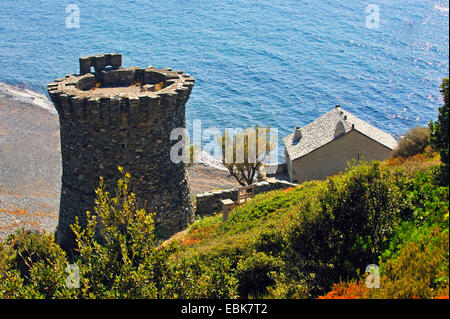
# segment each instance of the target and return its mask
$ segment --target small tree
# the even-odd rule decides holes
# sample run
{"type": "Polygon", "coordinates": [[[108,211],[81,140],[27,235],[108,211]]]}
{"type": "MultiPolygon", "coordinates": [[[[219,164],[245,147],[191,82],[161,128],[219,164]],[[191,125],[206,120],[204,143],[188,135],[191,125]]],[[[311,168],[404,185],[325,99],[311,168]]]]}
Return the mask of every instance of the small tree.
{"type": "Polygon", "coordinates": [[[44,232],[26,230],[22,228],[17,230],[6,238],[4,242],[0,242],[0,299],[9,299],[24,298],[28,299],[53,298],[69,298],[74,297],[75,291],[66,288],[66,279],[68,275],[65,268],[69,266],[65,252],[56,244],[53,234],[44,232]]]}
{"type": "Polygon", "coordinates": [[[429,129],[426,127],[414,127],[408,131],[405,135],[400,138],[398,144],[396,148],[392,153],[392,157],[407,157],[423,153],[429,144],[429,129]]]}
{"type": "Polygon", "coordinates": [[[271,127],[261,128],[257,125],[253,128],[248,128],[241,133],[238,133],[233,136],[226,129],[223,135],[218,136],[217,140],[222,150],[222,163],[228,170],[229,174],[235,178],[241,186],[251,185],[257,173],[261,177],[261,170],[264,165],[264,161],[269,160],[270,154],[274,149],[277,142],[277,138],[276,134],[272,135],[271,127]]]}
{"type": "Polygon", "coordinates": [[[106,191],[103,178],[100,178],[100,185],[96,192],[96,199],[95,214],[87,213],[87,226],[82,228],[77,219],[72,229],[76,236],[78,259],[76,263],[80,265],[81,290],[83,298],[95,297],[99,298],[121,298],[140,297],[155,298],[157,294],[157,287],[148,269],[153,267],[152,262],[160,259],[160,252],[156,251],[155,247],[154,226],[152,214],[147,214],[144,209],[137,208],[135,195],[129,189],[131,176],[119,167],[122,176],[117,183],[117,188],[115,196],[106,191]],[[100,229],[100,237],[96,236],[97,229],[100,229]]]}
{"type": "Polygon", "coordinates": [[[153,215],[140,208],[134,193],[130,191],[131,175],[119,167],[122,176],[118,180],[115,194],[107,193],[102,177],[99,187],[96,191],[96,199],[95,214],[87,213],[87,227],[82,227],[77,220],[72,227],[76,237],[78,255],[75,262],[79,266],[80,276],[80,289],[76,290],[79,298],[214,298],[237,298],[237,280],[231,273],[231,263],[224,258],[208,261],[179,257],[177,243],[173,241],[166,245],[157,247],[154,231],[154,224],[153,215]]]}
{"type": "Polygon", "coordinates": [[[440,154],[442,164],[441,167],[441,180],[444,185],[448,185],[449,171],[449,78],[444,78],[441,87],[441,92],[443,96],[444,100],[444,105],[441,107],[439,109],[438,121],[434,122],[430,121],[429,125],[430,129],[430,143],[434,149],[438,151],[440,154]]]}
{"type": "Polygon", "coordinates": [[[81,226],[78,220],[72,226],[76,239],[77,253],[70,267],[65,253],[55,242],[52,234],[25,231],[21,230],[12,235],[4,242],[0,242],[0,298],[161,298],[165,299],[182,298],[237,298],[238,281],[232,270],[233,263],[226,255],[212,258],[201,258],[197,256],[180,256],[180,245],[175,241],[158,247],[154,234],[154,223],[152,215],[139,208],[135,195],[130,190],[131,175],[120,168],[122,175],[118,180],[115,194],[110,194],[106,189],[102,178],[96,192],[95,214],[87,213],[87,225],[81,226]]]}

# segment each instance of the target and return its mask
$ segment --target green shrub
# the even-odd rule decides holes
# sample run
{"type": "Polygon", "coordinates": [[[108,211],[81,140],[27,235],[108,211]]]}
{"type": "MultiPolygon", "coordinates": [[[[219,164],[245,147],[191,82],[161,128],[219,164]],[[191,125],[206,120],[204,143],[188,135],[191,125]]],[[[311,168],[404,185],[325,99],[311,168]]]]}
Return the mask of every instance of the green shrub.
{"type": "Polygon", "coordinates": [[[429,144],[429,129],[425,127],[415,127],[410,129],[406,134],[399,139],[398,144],[396,148],[392,153],[392,157],[407,157],[423,153],[425,149],[429,144]]]}
{"type": "Polygon", "coordinates": [[[80,297],[87,298],[93,297],[98,298],[193,298],[197,297],[208,298],[229,298],[236,297],[236,285],[234,277],[230,275],[229,261],[225,257],[214,261],[208,260],[201,263],[195,260],[191,262],[184,259],[172,259],[178,250],[176,243],[157,248],[154,233],[154,225],[152,214],[148,214],[142,209],[137,208],[135,195],[129,191],[128,185],[130,180],[130,175],[119,168],[123,175],[118,181],[117,193],[113,196],[106,192],[102,178],[98,190],[95,210],[96,216],[87,213],[87,226],[83,229],[77,222],[72,228],[76,237],[78,254],[77,263],[80,269],[81,286],[79,290],[80,297]],[[102,222],[100,229],[101,241],[96,241],[95,232],[97,225],[97,215],[102,222]]]}
{"type": "Polygon", "coordinates": [[[65,282],[68,275],[65,270],[68,265],[64,252],[55,242],[52,234],[38,232],[21,229],[10,235],[0,247],[0,298],[55,298],[68,297],[72,295],[70,291],[65,287],[65,282]]]}
{"type": "Polygon", "coordinates": [[[444,101],[444,105],[441,107],[439,109],[438,121],[434,122],[432,120],[429,124],[430,132],[430,143],[440,154],[442,165],[440,171],[440,180],[443,186],[448,186],[449,176],[449,77],[443,79],[443,83],[441,85],[441,93],[443,97],[444,101]]]}
{"type": "Polygon", "coordinates": [[[77,246],[76,251],[78,255],[76,262],[80,269],[80,297],[115,298],[155,298],[157,294],[157,284],[151,280],[154,273],[158,274],[158,269],[164,262],[163,257],[165,250],[155,251],[154,227],[152,215],[147,213],[142,209],[137,209],[134,194],[129,191],[128,186],[130,175],[124,172],[122,177],[118,181],[117,193],[113,197],[106,191],[102,178],[100,182],[100,186],[96,191],[97,196],[95,210],[96,216],[87,211],[87,224],[84,228],[79,224],[78,219],[72,229],[75,235],[77,246]],[[100,229],[100,241],[96,236],[96,228],[100,229]],[[101,219],[101,224],[97,225],[97,218],[101,219]]]}
{"type": "Polygon", "coordinates": [[[255,247],[256,251],[269,252],[274,255],[278,256],[283,255],[286,245],[284,240],[282,234],[279,229],[272,228],[266,231],[260,234],[260,235],[255,242],[255,247]]]}
{"type": "Polygon", "coordinates": [[[210,259],[202,264],[204,265],[198,269],[202,269],[202,273],[199,282],[199,292],[195,291],[193,293],[193,297],[200,298],[239,298],[237,287],[238,287],[238,280],[235,276],[231,260],[226,257],[220,257],[218,258],[210,259]]]}
{"type": "Polygon", "coordinates": [[[188,249],[207,255],[230,258],[232,267],[239,282],[239,294],[244,297],[248,295],[277,298],[314,297],[327,291],[334,282],[358,278],[358,274],[369,264],[376,264],[382,254],[384,260],[394,257],[410,239],[422,235],[424,225],[437,225],[448,228],[448,189],[435,185],[430,165],[410,172],[399,165],[392,167],[373,162],[350,166],[346,172],[322,182],[305,183],[290,192],[277,191],[256,196],[253,200],[235,210],[231,215],[229,221],[224,224],[218,215],[201,221],[192,228],[192,234],[202,234],[202,240],[188,249]]]}
{"type": "Polygon", "coordinates": [[[395,231],[394,235],[390,238],[388,247],[381,256],[380,261],[384,262],[390,258],[395,258],[406,244],[410,242],[417,242],[418,238],[423,238],[429,236],[431,227],[436,227],[444,229],[448,229],[449,225],[449,188],[440,186],[436,183],[433,169],[427,172],[418,171],[413,178],[403,183],[402,188],[402,192],[404,199],[402,222],[395,231]]]}
{"type": "Polygon", "coordinates": [[[238,282],[235,276],[231,261],[229,258],[221,256],[212,258],[205,258],[198,255],[193,255],[188,258],[182,257],[173,259],[173,256],[168,259],[172,259],[161,272],[160,271],[158,298],[171,299],[177,298],[228,299],[238,298],[238,282]]]}
{"type": "Polygon", "coordinates": [[[267,293],[266,297],[272,299],[302,299],[311,298],[311,290],[305,280],[300,279],[300,280],[293,279],[293,278],[286,275],[286,273],[280,272],[271,272],[270,277],[274,280],[275,284],[267,288],[267,293]]]}
{"type": "Polygon", "coordinates": [[[329,179],[320,193],[303,204],[303,209],[298,211],[294,218],[291,226],[285,231],[286,241],[288,246],[286,260],[289,265],[287,271],[297,279],[306,280],[313,296],[322,293],[342,277],[354,278],[358,270],[369,264],[375,263],[378,257],[385,248],[387,241],[400,221],[400,209],[401,195],[398,187],[386,170],[381,170],[377,162],[355,166],[351,166],[345,174],[329,179]]]}
{"type": "Polygon", "coordinates": [[[403,191],[410,206],[412,210],[412,219],[416,226],[429,225],[436,225],[448,228],[449,216],[449,187],[444,187],[436,184],[435,179],[433,174],[433,170],[426,172],[418,172],[413,179],[404,184],[403,191]]]}
{"type": "Polygon", "coordinates": [[[0,298],[221,298],[254,297],[285,298],[310,298],[322,295],[331,288],[333,283],[356,279],[367,265],[379,263],[387,284],[377,297],[390,296],[398,297],[413,296],[425,298],[433,295],[432,291],[442,293],[449,283],[442,271],[448,270],[448,248],[444,249],[446,235],[448,244],[448,187],[437,186],[430,165],[407,172],[401,165],[389,166],[373,162],[350,165],[346,172],[325,181],[307,182],[294,189],[261,194],[232,212],[228,221],[223,222],[220,215],[202,218],[190,228],[187,235],[180,243],[176,241],[158,247],[152,215],[137,207],[134,194],[129,191],[129,174],[123,172],[114,195],[107,193],[102,182],[97,190],[95,214],[87,213],[87,226],[73,225],[78,252],[74,260],[80,270],[80,289],[70,289],[65,286],[67,259],[51,235],[19,231],[0,245],[0,298]],[[401,293],[395,295],[394,286],[397,272],[404,269],[401,293]],[[413,258],[418,258],[423,265],[418,275],[409,270],[408,263],[414,264],[413,258]],[[413,284],[421,276],[425,279],[425,284],[413,284]],[[436,268],[434,272],[429,272],[429,267],[436,268]]]}
{"type": "MultiPolygon", "coordinates": [[[[308,182],[288,192],[277,191],[259,195],[233,212],[225,224],[219,216],[207,218],[191,228],[191,234],[201,234],[201,239],[188,249],[216,258],[223,256],[230,258],[231,267],[239,281],[239,293],[242,297],[251,296],[277,298],[306,298],[315,297],[327,291],[336,282],[357,279],[368,264],[377,264],[381,255],[383,263],[399,255],[405,244],[429,233],[429,227],[434,225],[448,230],[448,189],[435,184],[432,165],[423,165],[410,170],[400,164],[393,166],[373,162],[350,166],[346,172],[322,182],[308,182]]],[[[193,235],[190,240],[197,238],[193,235]]]]}
{"type": "Polygon", "coordinates": [[[258,297],[265,295],[267,287],[274,284],[274,280],[270,277],[270,273],[275,272],[280,272],[283,262],[279,259],[261,252],[254,252],[250,257],[241,259],[238,263],[236,269],[236,275],[239,282],[239,295],[245,299],[249,296],[258,297]]]}
{"type": "Polygon", "coordinates": [[[449,238],[448,229],[432,228],[429,233],[418,236],[404,245],[397,256],[388,260],[383,264],[380,265],[381,271],[380,284],[380,288],[371,290],[370,298],[425,298],[429,299],[431,298],[449,295],[449,238]]]}
{"type": "Polygon", "coordinates": [[[77,220],[72,229],[76,238],[76,252],[73,262],[78,266],[80,278],[79,288],[70,288],[65,284],[69,274],[65,271],[68,264],[65,254],[55,242],[52,235],[21,231],[9,237],[7,241],[0,245],[0,297],[5,298],[193,298],[237,298],[237,281],[228,258],[219,256],[213,259],[179,258],[179,248],[175,242],[164,247],[158,247],[154,234],[154,224],[152,215],[137,207],[135,195],[129,189],[130,175],[119,168],[123,175],[118,181],[116,194],[112,195],[106,191],[102,178],[98,190],[94,215],[87,211],[87,225],[83,228],[77,220]]]}

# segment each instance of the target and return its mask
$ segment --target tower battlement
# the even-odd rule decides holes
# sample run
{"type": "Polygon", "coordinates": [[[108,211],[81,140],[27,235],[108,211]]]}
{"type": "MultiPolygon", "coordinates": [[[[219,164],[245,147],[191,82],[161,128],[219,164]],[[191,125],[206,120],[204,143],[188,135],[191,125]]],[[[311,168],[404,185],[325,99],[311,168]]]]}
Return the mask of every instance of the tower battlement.
{"type": "Polygon", "coordinates": [[[48,84],[48,92],[59,114],[61,138],[61,148],[63,167],[60,209],[56,240],[68,251],[73,247],[73,237],[69,226],[74,223],[76,215],[83,222],[87,210],[93,211],[95,191],[101,175],[104,179],[108,190],[113,190],[119,175],[117,166],[123,166],[133,176],[133,189],[139,202],[146,206],[147,211],[156,213],[155,221],[157,226],[169,235],[185,228],[193,219],[193,208],[187,183],[185,164],[181,163],[175,164],[170,160],[170,150],[173,143],[170,139],[170,133],[174,128],[185,127],[185,105],[188,100],[194,85],[194,79],[188,74],[166,68],[158,69],[153,67],[141,68],[137,67],[121,68],[121,54],[106,54],[89,57],[80,58],[80,75],[72,74],[48,84]],[[92,66],[96,71],[92,73],[88,72],[92,66]]]}
{"type": "Polygon", "coordinates": [[[122,55],[117,53],[111,53],[109,54],[103,54],[92,56],[83,57],[79,59],[80,67],[80,75],[86,74],[91,72],[91,67],[95,68],[95,72],[100,72],[104,70],[108,66],[113,67],[111,68],[117,69],[122,66],[122,55]]]}

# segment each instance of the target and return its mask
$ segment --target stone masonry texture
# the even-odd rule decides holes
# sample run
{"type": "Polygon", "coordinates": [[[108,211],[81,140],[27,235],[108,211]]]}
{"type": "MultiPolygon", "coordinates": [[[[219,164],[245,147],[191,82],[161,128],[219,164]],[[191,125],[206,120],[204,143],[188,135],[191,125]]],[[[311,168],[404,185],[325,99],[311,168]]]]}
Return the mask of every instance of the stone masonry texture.
{"type": "Polygon", "coordinates": [[[132,176],[132,190],[136,195],[138,203],[145,206],[147,212],[155,213],[156,228],[168,236],[185,228],[194,218],[193,206],[187,182],[186,168],[184,163],[174,164],[170,158],[170,148],[176,141],[170,142],[170,134],[173,128],[185,127],[185,105],[188,100],[194,85],[194,79],[188,74],[167,68],[157,69],[153,67],[143,68],[121,68],[122,58],[120,54],[106,54],[80,58],[80,75],[69,75],[48,84],[48,92],[59,114],[63,173],[59,217],[56,235],[57,242],[68,252],[74,248],[74,236],[69,226],[75,222],[76,215],[83,224],[86,220],[86,211],[94,212],[95,190],[98,186],[100,175],[104,178],[105,184],[108,191],[114,192],[120,173],[117,166],[123,166],[132,176]],[[116,94],[99,94],[103,87],[106,93],[109,87],[124,93],[116,94]],[[128,94],[130,86],[137,87],[138,93],[128,94]],[[92,66],[96,72],[89,73],[92,66]]]}

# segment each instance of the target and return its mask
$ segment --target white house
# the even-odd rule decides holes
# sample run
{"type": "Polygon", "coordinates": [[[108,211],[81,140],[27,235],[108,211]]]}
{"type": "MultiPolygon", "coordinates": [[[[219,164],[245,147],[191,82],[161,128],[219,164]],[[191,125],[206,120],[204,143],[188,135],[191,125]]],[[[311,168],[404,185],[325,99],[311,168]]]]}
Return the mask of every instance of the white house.
{"type": "Polygon", "coordinates": [[[376,160],[383,160],[388,158],[397,144],[396,140],[389,134],[360,119],[346,111],[338,105],[333,109],[304,127],[297,127],[293,133],[282,139],[285,145],[285,157],[288,173],[291,181],[297,183],[309,180],[324,179],[345,169],[348,161],[354,159],[358,161],[363,159],[367,161],[376,160]]]}

